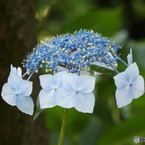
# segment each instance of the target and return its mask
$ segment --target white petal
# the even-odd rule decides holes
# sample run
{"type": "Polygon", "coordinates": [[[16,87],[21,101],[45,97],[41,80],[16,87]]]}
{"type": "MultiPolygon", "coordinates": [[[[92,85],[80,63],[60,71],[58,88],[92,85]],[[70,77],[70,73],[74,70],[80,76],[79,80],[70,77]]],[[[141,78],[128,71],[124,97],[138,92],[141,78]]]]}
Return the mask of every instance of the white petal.
{"type": "Polygon", "coordinates": [[[58,87],[56,88],[58,88],[62,86],[61,82],[62,78],[62,75],[66,73],[65,71],[61,71],[63,72],[59,72],[54,75],[54,88],[58,87]]]}
{"type": "Polygon", "coordinates": [[[132,97],[136,99],[137,98],[138,98],[142,95],[144,94],[144,80],[142,76],[138,76],[138,78],[131,83],[133,84],[131,88],[132,88],[133,94],[133,96],[132,97]]]}
{"type": "Polygon", "coordinates": [[[60,88],[57,92],[57,105],[65,108],[70,108],[74,107],[74,97],[76,93],[77,92],[73,91],[65,90],[64,88],[60,88]]]}
{"type": "Polygon", "coordinates": [[[21,77],[22,77],[22,70],[19,66],[17,69],[17,75],[21,77]]]}
{"type": "Polygon", "coordinates": [[[122,72],[120,73],[115,76],[114,75],[115,85],[116,85],[118,89],[121,89],[129,85],[129,78],[128,74],[125,73],[127,72],[122,72]]]}
{"type": "Polygon", "coordinates": [[[24,113],[31,115],[33,114],[34,108],[34,104],[32,98],[29,96],[20,96],[20,94],[17,98],[16,107],[17,105],[18,109],[24,113]]]}
{"type": "Polygon", "coordinates": [[[80,73],[80,75],[90,75],[90,72],[85,71],[87,70],[82,70],[80,73]]]}
{"type": "MultiPolygon", "coordinates": [[[[109,66],[108,66],[104,63],[102,62],[96,61],[91,64],[94,64],[101,67],[107,68],[113,70],[113,68],[109,66]]],[[[116,63],[112,65],[114,66],[113,67],[117,68],[118,64],[116,63]]],[[[114,58],[110,52],[108,52],[108,56],[109,54],[111,58],[114,58]]],[[[102,74],[100,73],[99,73],[97,74],[102,74]]]]}
{"type": "Polygon", "coordinates": [[[61,84],[60,79],[60,77],[59,79],[56,75],[56,77],[52,75],[48,74],[47,75],[43,75],[39,76],[40,80],[41,87],[46,90],[51,90],[57,88],[59,88],[61,84]]]}
{"type": "Polygon", "coordinates": [[[129,53],[127,57],[128,63],[128,65],[131,65],[133,62],[132,49],[130,49],[130,55],[129,53]]]}
{"type": "Polygon", "coordinates": [[[58,66],[58,70],[60,71],[64,71],[68,72],[69,70],[67,68],[60,66],[58,66]]]}
{"type": "Polygon", "coordinates": [[[83,93],[90,93],[94,90],[95,82],[95,77],[84,75],[82,75],[78,77],[77,86],[78,84],[78,91],[81,91],[83,93]]]}
{"type": "Polygon", "coordinates": [[[48,44],[42,41],[41,42],[42,44],[46,46],[47,46],[52,49],[54,46],[55,45],[48,44]]]}
{"type": "Polygon", "coordinates": [[[93,93],[85,94],[81,93],[77,93],[77,95],[75,97],[75,103],[74,108],[79,111],[85,113],[93,113],[93,109],[95,104],[95,97],[93,93]]]}
{"type": "Polygon", "coordinates": [[[56,92],[53,90],[50,91],[42,89],[39,94],[39,98],[40,106],[41,109],[46,108],[50,108],[56,106],[56,92]]]}
{"type": "Polygon", "coordinates": [[[10,66],[11,73],[12,72],[16,74],[16,67],[13,67],[12,63],[10,66]]]}
{"type": "Polygon", "coordinates": [[[11,71],[12,72],[19,76],[20,78],[22,75],[22,70],[19,66],[16,70],[16,67],[13,67],[12,63],[10,67],[11,71]]]}
{"type": "Polygon", "coordinates": [[[52,90],[52,85],[51,87],[52,81],[53,76],[49,74],[45,75],[41,75],[39,76],[40,82],[41,87],[44,89],[48,90],[52,90]]]}
{"type": "Polygon", "coordinates": [[[117,89],[115,94],[116,100],[116,101],[118,108],[120,108],[127,105],[131,103],[133,98],[132,97],[132,93],[133,93],[131,89],[130,90],[128,85],[128,88],[121,89],[117,89]]]}
{"type": "Polygon", "coordinates": [[[78,75],[70,73],[64,73],[62,76],[62,86],[67,90],[72,90],[70,91],[74,90],[77,90],[77,85],[78,75]]]}
{"type": "Polygon", "coordinates": [[[15,74],[16,73],[10,72],[10,74],[8,78],[8,83],[12,86],[16,88],[18,88],[19,85],[22,79],[22,78],[15,74]]]}
{"type": "Polygon", "coordinates": [[[133,81],[137,76],[138,78],[139,72],[139,71],[138,67],[136,63],[134,63],[130,65],[125,71],[125,73],[127,73],[129,77],[129,82],[133,81]]]}
{"type": "Polygon", "coordinates": [[[2,88],[2,90],[1,95],[4,100],[10,105],[15,106],[16,105],[16,101],[15,90],[12,88],[11,87],[8,83],[5,83],[2,88]]]}
{"type": "Polygon", "coordinates": [[[20,93],[24,96],[30,96],[30,95],[32,92],[32,82],[30,81],[25,80],[21,80],[21,81],[18,88],[17,92],[20,93]]]}

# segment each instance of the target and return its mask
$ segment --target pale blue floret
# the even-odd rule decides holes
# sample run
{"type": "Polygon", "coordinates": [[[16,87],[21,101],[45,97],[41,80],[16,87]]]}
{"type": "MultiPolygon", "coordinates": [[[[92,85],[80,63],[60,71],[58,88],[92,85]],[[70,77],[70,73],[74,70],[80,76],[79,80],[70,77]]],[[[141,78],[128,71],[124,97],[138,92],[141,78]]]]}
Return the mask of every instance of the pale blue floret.
{"type": "Polygon", "coordinates": [[[125,71],[120,73],[114,77],[115,83],[117,87],[117,89],[115,95],[118,108],[120,108],[127,105],[131,103],[133,99],[137,99],[138,98],[142,95],[144,94],[144,81],[143,77],[139,75],[139,71],[138,67],[136,63],[134,63],[130,65],[129,66],[125,71]]]}
{"type": "Polygon", "coordinates": [[[121,47],[117,45],[109,39],[105,37],[103,37],[99,34],[92,31],[84,30],[79,30],[81,31],[76,31],[72,34],[66,34],[52,38],[49,42],[42,42],[37,46],[36,47],[31,54],[26,57],[28,58],[24,61],[23,65],[27,70],[28,73],[33,71],[38,72],[39,68],[43,68],[42,67],[46,68],[46,72],[50,69],[54,70],[55,72],[59,71],[59,66],[61,66],[67,69],[71,72],[75,72],[74,73],[78,72],[82,70],[88,70],[90,65],[95,61],[102,62],[107,65],[113,66],[116,65],[116,61],[117,61],[116,57],[118,49],[122,48],[121,47]]]}
{"type": "Polygon", "coordinates": [[[95,103],[95,97],[93,93],[91,92],[94,90],[95,84],[95,78],[91,76],[85,75],[78,76],[78,75],[70,73],[62,73],[61,76],[62,82],[62,86],[58,91],[57,101],[57,105],[66,108],[70,108],[74,107],[77,110],[84,113],[92,113],[95,103]]]}
{"type": "Polygon", "coordinates": [[[54,107],[55,106],[57,105],[56,100],[58,93],[57,93],[59,88],[61,87],[61,76],[60,78],[61,72],[59,72],[54,75],[54,76],[49,74],[45,75],[40,75],[40,82],[42,89],[39,94],[39,98],[40,106],[41,109],[54,107]]]}
{"type": "Polygon", "coordinates": [[[22,72],[21,68],[16,69],[16,68],[11,65],[11,70],[10,74],[8,78],[8,82],[3,85],[1,94],[3,99],[10,105],[15,106],[21,111],[24,113],[31,115],[33,114],[34,104],[32,99],[31,99],[30,95],[32,91],[32,82],[25,80],[24,81],[21,77],[22,74],[20,73],[22,72]]]}

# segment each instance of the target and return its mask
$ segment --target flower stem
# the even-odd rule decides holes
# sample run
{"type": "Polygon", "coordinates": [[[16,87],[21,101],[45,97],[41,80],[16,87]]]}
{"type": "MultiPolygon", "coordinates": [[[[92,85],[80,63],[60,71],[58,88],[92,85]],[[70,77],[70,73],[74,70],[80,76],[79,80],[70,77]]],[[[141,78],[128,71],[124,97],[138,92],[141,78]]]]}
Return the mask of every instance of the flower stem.
{"type": "Polygon", "coordinates": [[[58,145],[62,145],[64,139],[64,135],[66,127],[66,123],[68,114],[68,109],[65,108],[64,110],[62,122],[60,134],[59,138],[58,145]]]}
{"type": "Polygon", "coordinates": [[[120,58],[118,56],[118,60],[119,60],[125,65],[128,67],[128,64],[120,58]]]}

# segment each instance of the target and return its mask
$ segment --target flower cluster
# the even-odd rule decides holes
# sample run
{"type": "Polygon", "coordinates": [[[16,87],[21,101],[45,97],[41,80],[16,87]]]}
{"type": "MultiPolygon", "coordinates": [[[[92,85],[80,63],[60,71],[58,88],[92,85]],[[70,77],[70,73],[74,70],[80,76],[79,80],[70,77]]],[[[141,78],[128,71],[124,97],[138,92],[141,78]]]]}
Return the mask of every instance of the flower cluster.
{"type": "Polygon", "coordinates": [[[74,107],[78,111],[86,113],[92,113],[94,107],[95,101],[95,97],[93,91],[95,84],[95,77],[87,75],[80,75],[82,71],[90,71],[90,65],[93,64],[97,66],[101,65],[100,69],[111,69],[111,72],[114,71],[118,74],[113,77],[114,78],[117,89],[115,94],[117,105],[119,108],[131,103],[132,100],[137,98],[144,94],[144,81],[143,77],[139,75],[139,70],[137,64],[134,62],[133,64],[132,51],[130,49],[130,54],[127,56],[128,64],[123,61],[117,54],[117,52],[121,47],[109,39],[91,31],[85,30],[79,30],[81,31],[76,31],[72,34],[66,34],[52,38],[51,40],[46,42],[42,42],[34,48],[32,53],[28,55],[26,59],[23,63],[23,67],[26,68],[26,72],[22,77],[22,70],[18,67],[17,69],[11,66],[10,74],[8,78],[8,82],[4,84],[1,95],[4,100],[9,104],[13,106],[17,106],[19,110],[27,114],[32,115],[34,106],[33,101],[30,96],[32,92],[32,82],[28,80],[32,77],[34,72],[38,72],[41,67],[45,68],[45,72],[48,72],[53,69],[54,75],[46,74],[39,76],[42,89],[40,92],[38,97],[41,109],[53,107],[57,105],[66,108],[70,108],[74,107]],[[117,69],[117,61],[120,61],[127,66],[127,69],[123,72],[120,73],[117,69]],[[23,77],[26,75],[29,75],[28,79],[24,81],[23,77]]]}
{"type": "Polygon", "coordinates": [[[40,106],[41,109],[54,107],[55,106],[57,105],[62,107],[65,108],[70,108],[74,107],[77,110],[81,112],[88,113],[92,113],[93,111],[95,101],[95,97],[93,93],[91,92],[94,90],[95,82],[95,78],[91,76],[85,75],[78,76],[78,75],[70,73],[64,72],[59,72],[54,75],[46,74],[48,75],[41,75],[40,78],[40,83],[42,87],[42,89],[39,94],[39,98],[40,106]]]}
{"type": "Polygon", "coordinates": [[[116,58],[117,52],[121,47],[117,45],[112,41],[109,39],[105,37],[103,37],[99,34],[92,31],[84,30],[79,30],[81,31],[77,31],[72,34],[67,34],[59,36],[53,38],[48,42],[42,42],[37,46],[36,47],[31,54],[27,56],[27,59],[23,62],[23,66],[27,69],[27,72],[31,72],[33,71],[38,72],[38,69],[43,67],[47,70],[45,71],[48,72],[50,68],[51,69],[55,71],[60,71],[59,66],[66,68],[69,72],[74,73],[80,72],[81,70],[85,70],[89,71],[89,65],[95,62],[100,62],[106,65],[107,66],[116,66],[116,62],[118,59],[116,58]]]}

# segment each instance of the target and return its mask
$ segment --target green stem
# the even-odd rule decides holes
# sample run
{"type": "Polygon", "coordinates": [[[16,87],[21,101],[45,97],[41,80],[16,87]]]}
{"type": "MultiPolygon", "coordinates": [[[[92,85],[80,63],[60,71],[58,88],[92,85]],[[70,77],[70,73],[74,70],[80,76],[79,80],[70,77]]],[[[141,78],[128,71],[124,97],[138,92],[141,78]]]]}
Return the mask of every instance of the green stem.
{"type": "Polygon", "coordinates": [[[59,138],[58,145],[62,145],[64,138],[65,131],[66,127],[67,118],[68,114],[68,109],[65,108],[64,111],[63,116],[61,129],[59,138]]]}

